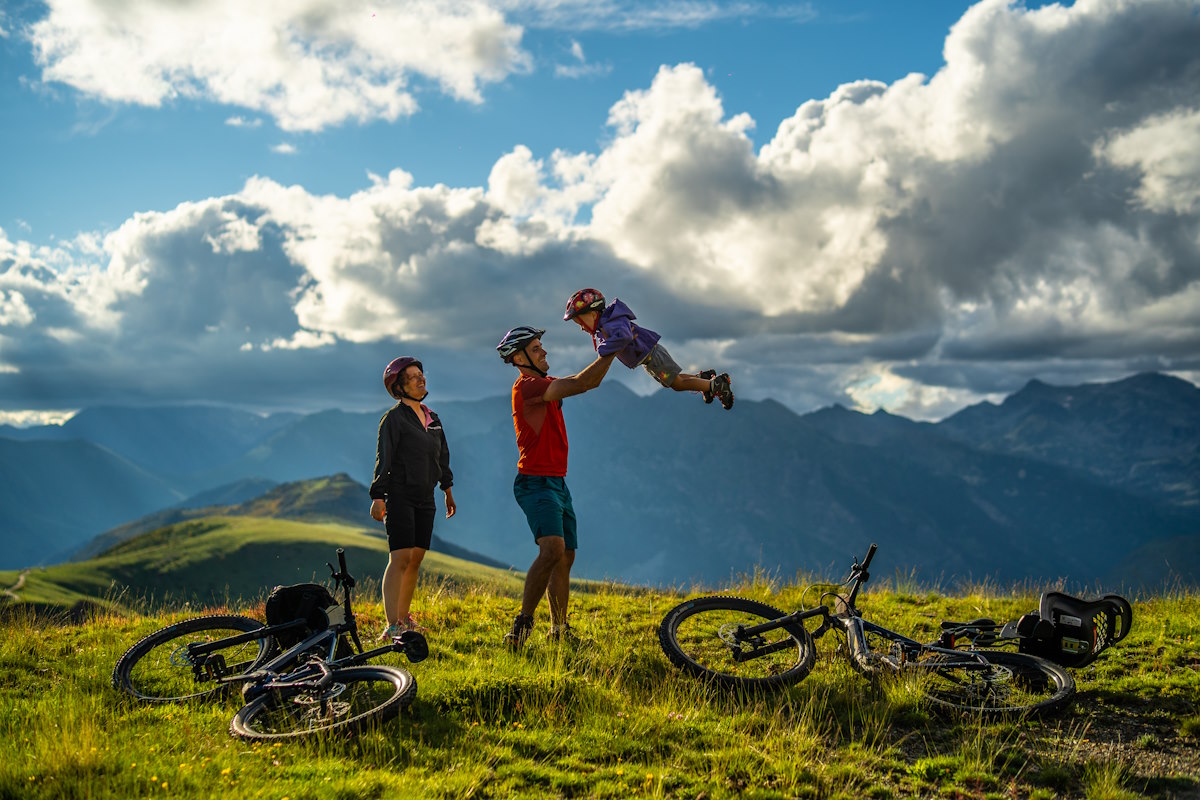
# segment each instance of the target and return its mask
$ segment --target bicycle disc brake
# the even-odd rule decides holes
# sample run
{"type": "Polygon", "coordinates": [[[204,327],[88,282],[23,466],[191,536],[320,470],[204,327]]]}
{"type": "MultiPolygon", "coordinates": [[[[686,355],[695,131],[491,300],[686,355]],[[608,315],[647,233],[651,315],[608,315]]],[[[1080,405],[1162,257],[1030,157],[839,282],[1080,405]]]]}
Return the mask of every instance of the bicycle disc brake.
{"type": "Polygon", "coordinates": [[[969,672],[964,681],[957,681],[962,687],[965,693],[975,701],[981,701],[989,699],[1002,699],[1007,697],[1011,694],[1015,676],[1013,670],[1009,667],[993,664],[989,664],[986,669],[969,672]]]}
{"type": "Polygon", "coordinates": [[[172,666],[185,667],[190,667],[194,665],[194,661],[189,650],[190,643],[186,643],[178,646],[170,653],[169,661],[172,666]]]}
{"type": "Polygon", "coordinates": [[[746,626],[742,623],[726,623],[719,628],[717,634],[721,641],[735,653],[740,653],[744,647],[748,647],[752,650],[760,648],[767,644],[766,639],[760,634],[745,636],[741,632],[746,626]]]}
{"type": "Polygon", "coordinates": [[[347,716],[351,710],[351,702],[337,700],[348,688],[344,683],[332,682],[316,692],[301,692],[288,699],[295,706],[298,716],[313,723],[326,723],[347,716]]]}

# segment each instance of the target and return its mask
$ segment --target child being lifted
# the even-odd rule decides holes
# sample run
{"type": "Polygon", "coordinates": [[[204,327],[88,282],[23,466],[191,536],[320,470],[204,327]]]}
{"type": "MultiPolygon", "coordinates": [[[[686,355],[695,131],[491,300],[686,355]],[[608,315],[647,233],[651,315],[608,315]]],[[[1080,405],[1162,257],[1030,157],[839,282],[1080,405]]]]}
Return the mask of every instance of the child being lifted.
{"type": "Polygon", "coordinates": [[[619,298],[606,307],[605,299],[599,291],[587,287],[575,293],[568,302],[564,320],[573,320],[585,331],[591,334],[596,351],[601,356],[615,355],[625,366],[632,369],[640,365],[662,386],[678,391],[694,391],[702,393],[706,404],[718,398],[725,409],[730,409],[735,401],[728,373],[717,374],[714,370],[705,370],[696,375],[684,373],[660,342],[658,333],[634,323],[635,315],[619,298]]]}

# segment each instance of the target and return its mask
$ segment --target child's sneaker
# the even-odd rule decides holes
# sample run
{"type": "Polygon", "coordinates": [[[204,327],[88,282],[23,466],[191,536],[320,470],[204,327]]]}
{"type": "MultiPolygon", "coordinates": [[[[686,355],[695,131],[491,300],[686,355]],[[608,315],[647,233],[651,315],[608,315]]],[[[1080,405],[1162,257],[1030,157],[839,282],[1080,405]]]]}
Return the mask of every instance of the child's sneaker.
{"type": "Polygon", "coordinates": [[[515,617],[513,622],[511,631],[504,636],[504,643],[509,647],[513,649],[520,648],[528,638],[532,630],[534,624],[534,620],[532,616],[519,612],[515,617]]]}
{"type": "Polygon", "coordinates": [[[711,369],[698,372],[698,377],[702,379],[706,379],[710,381],[710,388],[702,392],[705,404],[711,404],[714,399],[714,395],[711,389],[711,380],[716,377],[716,371],[711,369]]]}
{"type": "Polygon", "coordinates": [[[390,623],[383,631],[378,638],[379,641],[389,641],[401,635],[406,629],[399,623],[390,623]]]}
{"type": "Polygon", "coordinates": [[[731,409],[734,403],[734,396],[731,387],[731,381],[727,373],[722,373],[712,378],[710,382],[710,391],[716,398],[720,400],[722,405],[726,410],[731,409]]]}

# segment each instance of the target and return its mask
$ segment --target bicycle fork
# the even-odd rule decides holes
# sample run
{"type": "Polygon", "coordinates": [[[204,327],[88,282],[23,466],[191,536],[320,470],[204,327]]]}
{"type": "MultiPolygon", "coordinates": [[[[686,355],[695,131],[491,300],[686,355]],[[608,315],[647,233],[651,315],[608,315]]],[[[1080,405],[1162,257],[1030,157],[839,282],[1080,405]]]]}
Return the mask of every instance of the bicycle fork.
{"type": "Polygon", "coordinates": [[[734,661],[740,663],[794,647],[794,640],[803,641],[807,638],[817,638],[831,627],[831,618],[824,606],[807,611],[798,611],[761,624],[750,626],[738,625],[733,633],[734,643],[728,643],[734,661]],[[764,644],[763,634],[780,628],[784,629],[791,637],[768,644],[764,644]],[[810,636],[803,625],[803,621],[816,616],[824,616],[822,623],[810,636]],[[746,650],[742,649],[742,645],[748,645],[750,649],[746,650]]]}

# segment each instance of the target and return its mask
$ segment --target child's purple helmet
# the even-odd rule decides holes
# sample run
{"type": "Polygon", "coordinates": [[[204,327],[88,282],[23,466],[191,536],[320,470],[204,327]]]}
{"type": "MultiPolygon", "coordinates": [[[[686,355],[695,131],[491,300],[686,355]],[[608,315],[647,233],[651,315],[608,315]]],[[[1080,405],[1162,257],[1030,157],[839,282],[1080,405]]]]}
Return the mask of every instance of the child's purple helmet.
{"type": "Polygon", "coordinates": [[[568,321],[584,313],[591,311],[602,311],[605,307],[605,298],[598,290],[591,288],[585,288],[574,293],[568,302],[563,319],[568,321]]]}

